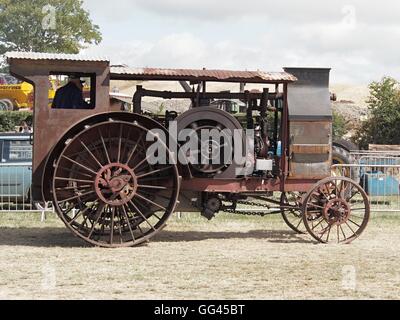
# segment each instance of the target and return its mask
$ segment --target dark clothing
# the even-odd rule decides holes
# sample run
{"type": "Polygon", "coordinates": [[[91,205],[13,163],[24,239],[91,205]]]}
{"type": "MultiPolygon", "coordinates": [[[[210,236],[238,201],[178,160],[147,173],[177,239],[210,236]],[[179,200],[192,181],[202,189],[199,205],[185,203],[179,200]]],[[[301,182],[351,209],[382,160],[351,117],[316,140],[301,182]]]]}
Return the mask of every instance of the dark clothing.
{"type": "Polygon", "coordinates": [[[58,89],[56,93],[52,104],[52,108],[61,109],[86,109],[90,108],[90,105],[84,101],[83,96],[83,92],[73,83],[69,82],[68,84],[58,89]]]}

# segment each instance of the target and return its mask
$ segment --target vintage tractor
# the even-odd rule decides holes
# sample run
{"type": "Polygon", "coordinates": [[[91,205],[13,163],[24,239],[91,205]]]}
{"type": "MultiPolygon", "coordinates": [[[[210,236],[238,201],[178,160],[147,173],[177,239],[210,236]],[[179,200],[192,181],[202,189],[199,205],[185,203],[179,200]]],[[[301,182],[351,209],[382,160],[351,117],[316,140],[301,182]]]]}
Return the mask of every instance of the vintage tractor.
{"type": "Polygon", "coordinates": [[[134,246],[147,241],[164,228],[168,219],[174,211],[185,212],[200,212],[209,220],[219,212],[246,213],[257,211],[282,214],[287,224],[297,232],[307,231],[320,243],[349,243],[361,235],[369,221],[370,209],[367,195],[357,183],[345,177],[331,177],[332,147],[332,116],[329,89],[329,69],[286,68],[285,72],[161,69],[132,69],[124,66],[112,67],[107,59],[86,56],[33,53],[8,53],[7,57],[12,75],[31,84],[35,87],[34,110],[33,200],[38,201],[52,201],[60,218],[75,235],[93,245],[107,247],[121,247],[134,246]],[[74,75],[90,80],[91,91],[87,109],[48,108],[49,75],[74,75]],[[193,89],[179,92],[148,90],[138,85],[133,98],[133,112],[122,112],[117,104],[110,104],[110,80],[137,81],[145,84],[151,81],[175,81],[193,89]],[[144,97],[156,97],[166,99],[187,99],[191,105],[189,110],[180,114],[167,110],[163,116],[143,113],[142,104],[144,97]],[[262,84],[264,89],[260,91],[214,92],[207,91],[207,84],[212,82],[247,84],[262,84]],[[245,106],[238,115],[223,109],[215,101],[238,101],[245,106]],[[186,141],[199,141],[187,149],[186,141]],[[213,132],[210,136],[203,137],[203,132],[213,132]],[[226,161],[224,156],[232,156],[233,161],[226,161]]]}

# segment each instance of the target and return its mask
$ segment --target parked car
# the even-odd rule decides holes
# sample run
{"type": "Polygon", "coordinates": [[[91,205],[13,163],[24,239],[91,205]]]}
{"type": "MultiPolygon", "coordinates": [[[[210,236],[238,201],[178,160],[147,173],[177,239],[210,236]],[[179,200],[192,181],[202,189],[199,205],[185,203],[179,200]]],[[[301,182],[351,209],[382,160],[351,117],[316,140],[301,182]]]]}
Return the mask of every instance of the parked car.
{"type": "Polygon", "coordinates": [[[0,203],[27,203],[30,199],[30,194],[32,175],[32,148],[30,134],[0,133],[0,203]]]}

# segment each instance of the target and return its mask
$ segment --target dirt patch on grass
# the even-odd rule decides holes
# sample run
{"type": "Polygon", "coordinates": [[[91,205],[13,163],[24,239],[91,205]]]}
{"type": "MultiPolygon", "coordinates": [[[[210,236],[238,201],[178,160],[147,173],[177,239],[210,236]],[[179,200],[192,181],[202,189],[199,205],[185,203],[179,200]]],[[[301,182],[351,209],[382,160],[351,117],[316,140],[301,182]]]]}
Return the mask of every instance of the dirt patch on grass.
{"type": "Polygon", "coordinates": [[[317,244],[308,236],[299,236],[290,231],[278,216],[262,218],[221,215],[210,223],[195,215],[185,215],[182,219],[172,218],[168,227],[149,244],[136,248],[110,250],[89,247],[71,235],[55,217],[51,217],[43,224],[37,214],[0,214],[0,298],[9,299],[177,299],[335,299],[343,298],[356,299],[399,299],[400,273],[397,266],[400,259],[400,216],[375,215],[365,234],[351,245],[326,246],[317,244]]]}

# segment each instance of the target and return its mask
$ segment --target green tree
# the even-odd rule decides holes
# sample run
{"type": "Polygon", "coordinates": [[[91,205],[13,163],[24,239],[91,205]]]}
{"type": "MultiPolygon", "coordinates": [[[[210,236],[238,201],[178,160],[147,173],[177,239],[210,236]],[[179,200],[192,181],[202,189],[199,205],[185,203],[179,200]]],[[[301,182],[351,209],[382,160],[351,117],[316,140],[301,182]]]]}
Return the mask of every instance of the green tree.
{"type": "Polygon", "coordinates": [[[97,44],[101,42],[102,38],[98,25],[93,24],[88,12],[83,7],[83,1],[79,0],[0,0],[0,55],[8,51],[30,51],[60,53],[79,53],[80,50],[91,44],[97,44]]]}
{"type": "Polygon", "coordinates": [[[344,116],[334,111],[333,114],[333,137],[337,139],[341,139],[348,131],[348,123],[344,117],[344,116]]]}
{"type": "Polygon", "coordinates": [[[33,118],[32,120],[32,116],[33,116],[31,112],[20,112],[4,111],[0,111],[0,132],[11,132],[15,131],[15,128],[21,125],[23,121],[25,121],[29,124],[32,124],[33,118]]]}
{"type": "Polygon", "coordinates": [[[369,118],[360,125],[355,136],[355,141],[360,144],[361,147],[366,148],[371,144],[400,145],[400,83],[396,80],[390,77],[385,77],[379,82],[372,82],[369,86],[370,92],[370,96],[368,100],[369,118]]]}

